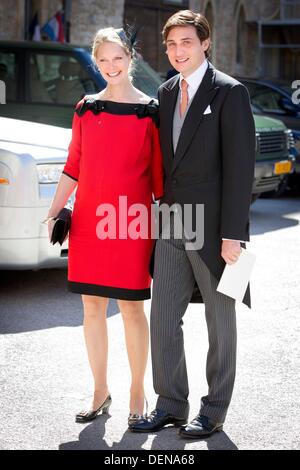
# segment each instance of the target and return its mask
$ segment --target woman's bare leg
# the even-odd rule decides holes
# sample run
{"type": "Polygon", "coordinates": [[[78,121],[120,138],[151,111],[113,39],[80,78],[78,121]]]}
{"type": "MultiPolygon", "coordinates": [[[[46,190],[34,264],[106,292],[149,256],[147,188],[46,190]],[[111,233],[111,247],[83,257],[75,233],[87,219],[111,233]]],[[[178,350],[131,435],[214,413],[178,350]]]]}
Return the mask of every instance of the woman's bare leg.
{"type": "Polygon", "coordinates": [[[148,323],[144,311],[144,305],[143,301],[130,301],[118,300],[119,307],[122,315],[124,326],[127,351],[132,376],[130,392],[130,413],[142,415],[144,408],[144,399],[145,395],[144,390],[144,379],[147,361],[149,346],[149,332],[148,323]]]}
{"type": "Polygon", "coordinates": [[[107,327],[106,318],[106,312],[109,299],[103,297],[88,295],[82,295],[82,299],[84,311],[84,316],[83,327],[89,362],[94,379],[94,397],[92,407],[93,410],[97,409],[105,400],[109,392],[107,382],[107,369],[108,347],[107,327]]]}

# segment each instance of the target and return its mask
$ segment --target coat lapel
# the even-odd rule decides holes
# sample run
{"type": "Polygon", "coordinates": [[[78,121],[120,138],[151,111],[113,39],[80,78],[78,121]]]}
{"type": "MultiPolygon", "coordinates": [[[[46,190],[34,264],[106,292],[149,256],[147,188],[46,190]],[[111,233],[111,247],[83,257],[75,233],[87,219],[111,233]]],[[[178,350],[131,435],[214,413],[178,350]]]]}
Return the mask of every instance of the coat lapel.
{"type": "MultiPolygon", "coordinates": [[[[181,132],[173,160],[172,171],[174,171],[185,154],[190,144],[199,125],[203,118],[203,114],[208,105],[211,103],[217,92],[219,87],[215,86],[215,68],[209,63],[208,68],[188,110],[181,132]]],[[[172,118],[173,120],[173,113],[172,118]]]]}
{"type": "Polygon", "coordinates": [[[176,75],[172,81],[167,84],[164,88],[164,96],[163,105],[161,108],[161,114],[160,123],[162,140],[162,144],[164,148],[164,154],[167,158],[169,162],[173,161],[174,156],[173,143],[173,118],[179,90],[179,75],[176,75]]]}

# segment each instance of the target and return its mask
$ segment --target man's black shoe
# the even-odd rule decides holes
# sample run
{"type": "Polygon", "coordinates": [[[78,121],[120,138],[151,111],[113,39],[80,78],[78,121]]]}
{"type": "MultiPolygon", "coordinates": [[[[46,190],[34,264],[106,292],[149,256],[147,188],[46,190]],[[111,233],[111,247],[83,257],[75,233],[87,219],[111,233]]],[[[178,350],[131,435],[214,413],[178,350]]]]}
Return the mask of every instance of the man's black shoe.
{"type": "Polygon", "coordinates": [[[203,415],[197,415],[195,419],[192,420],[189,424],[182,426],[179,431],[179,436],[186,438],[198,438],[207,437],[211,435],[215,432],[222,431],[223,427],[223,423],[215,423],[207,417],[203,415]]]}
{"type": "Polygon", "coordinates": [[[168,424],[173,424],[177,427],[181,426],[187,422],[187,420],[183,418],[179,418],[163,410],[155,409],[148,417],[141,420],[135,425],[130,426],[130,431],[144,433],[158,431],[168,424]]]}

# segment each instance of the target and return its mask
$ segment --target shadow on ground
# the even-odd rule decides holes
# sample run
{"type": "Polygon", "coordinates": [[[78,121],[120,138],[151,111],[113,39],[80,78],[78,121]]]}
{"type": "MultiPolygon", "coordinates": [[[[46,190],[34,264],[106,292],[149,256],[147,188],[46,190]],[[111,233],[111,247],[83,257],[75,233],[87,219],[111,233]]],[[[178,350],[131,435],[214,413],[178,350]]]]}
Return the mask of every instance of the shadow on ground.
{"type": "MultiPolygon", "coordinates": [[[[78,326],[82,325],[83,313],[81,296],[67,291],[67,269],[44,269],[37,271],[0,271],[0,299],[1,297],[0,333],[18,333],[64,326],[78,326]]],[[[118,314],[119,310],[115,300],[110,300],[108,308],[108,317],[118,314]]]]}
{"type": "Polygon", "coordinates": [[[250,227],[251,235],[257,235],[269,232],[283,229],[299,225],[299,220],[292,214],[299,212],[300,202],[300,197],[295,197],[293,198],[258,199],[251,207],[250,214],[250,227]]]}
{"type": "MultiPolygon", "coordinates": [[[[106,423],[111,415],[102,415],[91,424],[86,426],[79,434],[78,441],[67,442],[60,445],[58,450],[103,450],[107,451],[128,450],[154,450],[184,450],[186,446],[192,442],[198,441],[184,440],[177,435],[177,431],[173,426],[165,428],[158,433],[146,434],[133,433],[126,430],[119,442],[113,442],[112,445],[108,445],[104,438],[106,431],[106,423]],[[151,435],[153,438],[150,449],[149,444],[145,445],[151,435]]],[[[207,448],[209,450],[238,450],[237,446],[234,444],[226,433],[224,431],[217,433],[207,439],[202,439],[199,445],[199,449],[207,448]]]]}

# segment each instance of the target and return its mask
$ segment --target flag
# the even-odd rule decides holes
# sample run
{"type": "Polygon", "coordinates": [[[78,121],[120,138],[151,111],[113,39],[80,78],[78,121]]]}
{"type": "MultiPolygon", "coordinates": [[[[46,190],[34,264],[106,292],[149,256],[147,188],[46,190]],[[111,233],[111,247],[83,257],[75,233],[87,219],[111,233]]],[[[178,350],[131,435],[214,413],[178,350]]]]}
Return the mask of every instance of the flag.
{"type": "Polygon", "coordinates": [[[41,32],[47,36],[49,40],[54,41],[65,42],[64,25],[64,16],[62,12],[58,12],[42,27],[41,32]]]}
{"type": "Polygon", "coordinates": [[[41,41],[41,32],[39,23],[38,18],[38,13],[35,13],[35,14],[30,24],[29,29],[29,39],[35,41],[41,41]]]}

